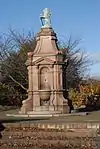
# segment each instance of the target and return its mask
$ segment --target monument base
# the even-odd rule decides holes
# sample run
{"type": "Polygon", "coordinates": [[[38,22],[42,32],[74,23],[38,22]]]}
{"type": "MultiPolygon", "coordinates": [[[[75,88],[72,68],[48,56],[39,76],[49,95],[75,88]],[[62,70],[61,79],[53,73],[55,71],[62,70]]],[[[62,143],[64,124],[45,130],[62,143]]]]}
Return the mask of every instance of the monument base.
{"type": "Polygon", "coordinates": [[[57,114],[61,114],[61,111],[31,111],[26,113],[29,115],[52,115],[52,116],[57,114]]]}
{"type": "Polygon", "coordinates": [[[43,115],[47,114],[45,115],[50,114],[54,114],[52,115],[57,114],[65,114],[69,113],[69,106],[66,104],[68,103],[58,106],[56,105],[57,106],[51,105],[47,106],[49,105],[41,106],[34,106],[33,109],[28,111],[25,110],[21,111],[23,110],[19,111],[19,114],[31,114],[35,115],[33,114],[37,115],[40,114],[38,115],[43,115]]]}
{"type": "Polygon", "coordinates": [[[58,113],[54,114],[49,114],[51,113],[47,114],[6,114],[6,116],[11,117],[21,118],[30,119],[28,118],[32,119],[30,118],[37,119],[41,119],[48,118],[57,117],[62,116],[60,117],[64,116],[68,116],[70,114],[56,114],[58,113]]]}
{"type": "Polygon", "coordinates": [[[30,117],[35,118],[45,118],[54,117],[61,116],[65,115],[69,113],[69,109],[68,105],[61,105],[59,106],[45,106],[33,107],[33,110],[29,111],[26,112],[28,113],[22,113],[22,111],[18,111],[20,112],[17,114],[6,114],[7,116],[14,117],[19,117],[20,118],[21,117],[26,118],[30,118],[28,117],[32,118],[30,117]]]}

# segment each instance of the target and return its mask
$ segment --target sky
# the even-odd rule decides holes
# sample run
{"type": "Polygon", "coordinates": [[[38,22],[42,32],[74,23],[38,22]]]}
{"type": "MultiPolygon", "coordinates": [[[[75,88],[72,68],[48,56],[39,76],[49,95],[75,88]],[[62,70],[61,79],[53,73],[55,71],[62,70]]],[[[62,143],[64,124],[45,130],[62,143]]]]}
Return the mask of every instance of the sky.
{"type": "Polygon", "coordinates": [[[27,34],[30,30],[34,32],[35,34],[40,31],[41,25],[39,17],[41,13],[44,8],[50,8],[52,13],[52,19],[51,17],[52,22],[52,26],[54,30],[57,34],[58,38],[65,41],[71,36],[73,40],[80,39],[81,39],[81,41],[80,45],[81,49],[87,52],[89,56],[95,62],[96,60],[96,63],[92,66],[90,72],[89,70],[89,74],[92,76],[100,76],[100,0],[0,0],[0,35],[8,32],[10,28],[14,29],[19,32],[23,32],[23,31],[27,34]]]}

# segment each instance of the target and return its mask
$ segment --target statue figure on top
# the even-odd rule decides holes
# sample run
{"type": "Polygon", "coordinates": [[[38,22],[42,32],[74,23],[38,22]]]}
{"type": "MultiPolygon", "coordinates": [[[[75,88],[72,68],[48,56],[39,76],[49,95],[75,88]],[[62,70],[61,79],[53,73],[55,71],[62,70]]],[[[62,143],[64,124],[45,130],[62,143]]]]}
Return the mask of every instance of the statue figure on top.
{"type": "Polygon", "coordinates": [[[45,8],[40,16],[41,24],[42,24],[42,28],[50,28],[51,26],[51,12],[49,8],[45,8]]]}

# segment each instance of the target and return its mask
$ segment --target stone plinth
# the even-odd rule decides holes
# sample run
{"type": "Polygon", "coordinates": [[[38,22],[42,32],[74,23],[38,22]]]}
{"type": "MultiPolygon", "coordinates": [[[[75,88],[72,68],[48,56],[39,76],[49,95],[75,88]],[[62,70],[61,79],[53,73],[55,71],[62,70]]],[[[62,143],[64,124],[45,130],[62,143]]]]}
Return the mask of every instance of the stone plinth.
{"type": "Polygon", "coordinates": [[[39,113],[55,113],[55,114],[59,113],[61,114],[68,113],[69,109],[68,106],[67,101],[63,96],[63,91],[65,91],[65,89],[63,89],[63,80],[62,78],[63,74],[62,69],[63,65],[65,65],[67,64],[63,62],[63,56],[62,51],[58,49],[57,44],[57,39],[56,34],[53,30],[52,28],[42,28],[40,32],[38,33],[36,38],[37,42],[36,48],[35,48],[34,52],[29,52],[28,54],[28,58],[26,63],[28,70],[29,85],[28,92],[28,99],[23,101],[23,104],[21,109],[21,113],[28,114],[30,113],[34,115],[34,114],[39,113]]]}

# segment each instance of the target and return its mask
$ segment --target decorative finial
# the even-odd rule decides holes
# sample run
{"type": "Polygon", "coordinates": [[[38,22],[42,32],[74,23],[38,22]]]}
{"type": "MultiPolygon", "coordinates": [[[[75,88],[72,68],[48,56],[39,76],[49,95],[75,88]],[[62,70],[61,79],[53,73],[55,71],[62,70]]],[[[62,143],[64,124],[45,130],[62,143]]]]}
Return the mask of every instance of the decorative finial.
{"type": "Polygon", "coordinates": [[[40,16],[41,24],[42,24],[42,28],[50,28],[51,26],[51,12],[49,8],[45,8],[40,16]]]}

